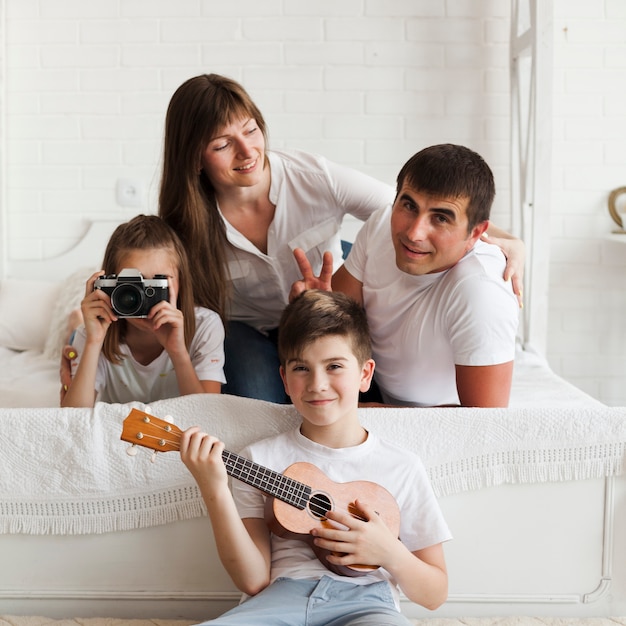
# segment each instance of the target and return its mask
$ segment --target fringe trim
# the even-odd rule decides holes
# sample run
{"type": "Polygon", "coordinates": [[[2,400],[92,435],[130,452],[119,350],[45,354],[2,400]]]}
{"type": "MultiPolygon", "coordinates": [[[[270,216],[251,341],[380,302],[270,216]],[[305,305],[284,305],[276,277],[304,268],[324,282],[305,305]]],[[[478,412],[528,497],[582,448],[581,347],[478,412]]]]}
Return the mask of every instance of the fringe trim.
{"type": "Polygon", "coordinates": [[[581,447],[499,451],[454,461],[428,468],[429,475],[435,492],[439,497],[503,484],[557,482],[616,476],[622,474],[626,446],[626,442],[610,442],[581,447]]]}
{"type": "Polygon", "coordinates": [[[124,531],[161,525],[183,520],[206,516],[206,509],[198,490],[194,485],[153,493],[93,499],[41,501],[0,500],[0,534],[65,535],[98,534],[119,531],[124,531]]]}
{"type": "MultiPolygon", "coordinates": [[[[86,498],[67,500],[0,500],[0,534],[65,535],[96,534],[150,527],[205,516],[206,509],[196,485],[188,485],[145,494],[134,494],[101,498],[86,498]]],[[[626,441],[575,447],[504,451],[497,451],[449,462],[428,469],[435,492],[439,497],[509,483],[559,482],[621,475],[626,451],[626,441]]]]}

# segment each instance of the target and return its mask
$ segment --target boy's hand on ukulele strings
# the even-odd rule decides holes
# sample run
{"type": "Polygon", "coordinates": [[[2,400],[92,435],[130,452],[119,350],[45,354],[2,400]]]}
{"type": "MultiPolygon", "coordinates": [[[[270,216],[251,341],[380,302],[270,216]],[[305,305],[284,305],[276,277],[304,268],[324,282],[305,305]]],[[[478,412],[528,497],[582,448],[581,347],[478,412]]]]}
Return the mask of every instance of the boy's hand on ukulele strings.
{"type": "Polygon", "coordinates": [[[328,512],[327,517],[330,521],[343,525],[346,529],[342,529],[329,525],[322,528],[316,528],[311,531],[315,545],[333,553],[327,557],[330,562],[337,565],[359,565],[384,566],[384,562],[391,551],[392,545],[399,540],[393,535],[382,519],[373,508],[363,501],[357,500],[354,505],[354,511],[344,511],[332,510],[328,512]]]}

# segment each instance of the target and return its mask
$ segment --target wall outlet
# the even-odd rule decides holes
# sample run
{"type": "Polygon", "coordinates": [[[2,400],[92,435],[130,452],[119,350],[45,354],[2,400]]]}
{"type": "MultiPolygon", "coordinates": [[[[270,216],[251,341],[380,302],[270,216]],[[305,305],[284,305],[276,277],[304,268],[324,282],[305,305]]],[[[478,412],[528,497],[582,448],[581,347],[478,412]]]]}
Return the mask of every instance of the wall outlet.
{"type": "Polygon", "coordinates": [[[136,179],[118,179],[116,183],[116,200],[117,204],[123,207],[141,207],[143,204],[143,186],[140,180],[136,179]]]}

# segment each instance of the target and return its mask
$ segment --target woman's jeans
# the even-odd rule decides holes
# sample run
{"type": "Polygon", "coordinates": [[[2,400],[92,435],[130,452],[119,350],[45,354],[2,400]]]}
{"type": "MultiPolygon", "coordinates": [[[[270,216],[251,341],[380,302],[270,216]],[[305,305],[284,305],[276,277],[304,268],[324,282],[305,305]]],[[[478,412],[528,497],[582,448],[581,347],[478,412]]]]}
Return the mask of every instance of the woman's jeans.
{"type": "Polygon", "coordinates": [[[231,321],[227,324],[224,347],[225,351],[225,364],[224,371],[227,383],[222,387],[222,393],[245,397],[254,398],[276,403],[287,404],[291,402],[286,394],[279,371],[279,362],[277,348],[277,330],[271,331],[267,336],[243,322],[231,321]]]}
{"type": "MultiPolygon", "coordinates": [[[[285,392],[283,383],[279,373],[279,362],[277,348],[277,331],[273,330],[266,336],[250,326],[241,322],[232,321],[228,323],[225,341],[225,365],[224,370],[227,383],[222,386],[222,393],[251,398],[282,404],[288,404],[292,402],[285,392]]],[[[359,402],[375,402],[382,403],[382,397],[375,381],[372,381],[370,389],[359,394],[359,402]]]]}

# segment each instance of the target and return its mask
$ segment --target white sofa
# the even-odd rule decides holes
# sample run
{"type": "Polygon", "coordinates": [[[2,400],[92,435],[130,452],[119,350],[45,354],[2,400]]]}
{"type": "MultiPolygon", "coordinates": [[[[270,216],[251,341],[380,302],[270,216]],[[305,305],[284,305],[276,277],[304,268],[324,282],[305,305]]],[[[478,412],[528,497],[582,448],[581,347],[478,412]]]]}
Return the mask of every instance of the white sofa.
{"type": "MultiPolygon", "coordinates": [[[[97,616],[199,620],[214,616],[238,601],[239,595],[219,564],[209,524],[193,482],[174,452],[162,455],[152,464],[148,453],[128,457],[119,438],[122,423],[131,405],[97,405],[95,409],[58,409],[58,364],[68,311],[80,301],[86,278],[96,266],[114,223],[94,224],[83,241],[67,254],[53,260],[14,263],[9,277],[0,283],[0,615],[97,616]]],[[[556,376],[541,357],[520,350],[517,358],[510,409],[364,409],[361,414],[367,427],[416,450],[424,458],[455,539],[445,547],[450,574],[450,598],[436,614],[441,617],[506,615],[587,616],[626,615],[626,479],[623,474],[626,439],[626,409],[606,407],[556,376]]],[[[155,403],[150,409],[157,415],[171,414],[182,427],[197,422],[224,438],[230,450],[285,427],[296,419],[291,408],[227,396],[193,396],[155,403]]],[[[416,620],[431,615],[406,601],[402,610],[416,620]]]]}

